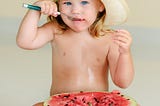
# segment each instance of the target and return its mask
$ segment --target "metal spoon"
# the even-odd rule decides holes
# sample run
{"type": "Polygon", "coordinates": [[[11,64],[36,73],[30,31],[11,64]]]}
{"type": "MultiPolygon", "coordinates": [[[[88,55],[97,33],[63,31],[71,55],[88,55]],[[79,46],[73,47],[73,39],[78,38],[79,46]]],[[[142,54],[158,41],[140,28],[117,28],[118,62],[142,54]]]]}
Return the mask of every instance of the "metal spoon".
{"type": "Polygon", "coordinates": [[[76,19],[72,17],[65,14],[66,13],[60,12],[55,13],[58,15],[62,15],[61,14],[66,16],[68,19],[72,20],[76,19]]]}
{"type": "MultiPolygon", "coordinates": [[[[24,3],[23,2],[23,7],[34,10],[39,11],[41,11],[41,7],[28,4],[24,3]]],[[[74,18],[65,14],[66,13],[59,12],[55,13],[58,15],[62,15],[60,14],[67,16],[68,19],[72,20],[76,20],[76,18],[74,18]]],[[[79,21],[80,21],[80,20],[79,19],[79,21]]]]}

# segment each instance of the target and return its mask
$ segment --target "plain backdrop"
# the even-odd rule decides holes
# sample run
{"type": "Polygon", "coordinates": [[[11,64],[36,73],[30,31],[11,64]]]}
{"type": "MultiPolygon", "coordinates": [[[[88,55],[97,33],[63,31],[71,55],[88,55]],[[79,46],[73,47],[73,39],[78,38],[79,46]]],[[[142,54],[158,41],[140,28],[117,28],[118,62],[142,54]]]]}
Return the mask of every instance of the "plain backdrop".
{"type": "MultiPolygon", "coordinates": [[[[159,3],[160,5],[160,0],[130,0],[126,0],[130,8],[130,16],[126,24],[129,25],[136,26],[153,27],[160,27],[159,21],[160,17],[160,13],[159,12],[160,8],[159,3]]],[[[22,4],[25,3],[31,3],[31,4],[37,0],[1,0],[0,5],[0,18],[18,18],[22,17],[25,13],[26,9],[22,8],[22,4]]]]}
{"type": "MultiPolygon", "coordinates": [[[[23,3],[32,3],[36,0],[1,0],[0,7],[0,106],[30,106],[35,103],[43,100],[48,99],[51,80],[51,49],[49,44],[40,49],[31,51],[27,50],[20,49],[16,44],[16,34],[21,20],[27,10],[21,7],[23,3]]],[[[117,89],[122,91],[123,93],[131,96],[137,100],[141,106],[159,106],[159,99],[160,91],[159,93],[160,85],[160,54],[160,13],[159,15],[160,5],[159,7],[160,1],[158,0],[142,0],[138,1],[134,0],[127,0],[131,11],[128,21],[123,26],[119,26],[115,28],[122,28],[126,29],[131,32],[133,39],[132,51],[135,68],[135,77],[133,82],[129,88],[125,89],[121,89],[117,87],[110,81],[110,90],[117,89]]],[[[46,16],[44,16],[40,24],[44,22],[46,16]]]]}

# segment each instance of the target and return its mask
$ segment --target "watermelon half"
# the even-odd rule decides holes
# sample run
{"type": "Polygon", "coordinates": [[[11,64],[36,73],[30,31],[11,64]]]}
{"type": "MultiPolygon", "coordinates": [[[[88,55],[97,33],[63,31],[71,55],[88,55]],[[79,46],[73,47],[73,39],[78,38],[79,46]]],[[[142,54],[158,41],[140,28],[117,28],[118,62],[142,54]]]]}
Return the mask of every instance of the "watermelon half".
{"type": "Polygon", "coordinates": [[[108,92],[81,92],[83,91],[76,93],[65,93],[52,96],[51,96],[49,100],[44,103],[44,106],[138,106],[135,100],[127,96],[123,95],[118,91],[108,92]]]}

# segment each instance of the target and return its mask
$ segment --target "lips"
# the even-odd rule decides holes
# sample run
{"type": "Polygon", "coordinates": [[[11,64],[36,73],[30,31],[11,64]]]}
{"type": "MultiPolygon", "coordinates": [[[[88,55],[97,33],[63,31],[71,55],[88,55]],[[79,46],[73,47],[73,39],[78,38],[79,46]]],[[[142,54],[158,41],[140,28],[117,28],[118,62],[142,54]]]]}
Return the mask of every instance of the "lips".
{"type": "Polygon", "coordinates": [[[86,19],[78,18],[73,18],[72,21],[84,21],[86,19]]]}

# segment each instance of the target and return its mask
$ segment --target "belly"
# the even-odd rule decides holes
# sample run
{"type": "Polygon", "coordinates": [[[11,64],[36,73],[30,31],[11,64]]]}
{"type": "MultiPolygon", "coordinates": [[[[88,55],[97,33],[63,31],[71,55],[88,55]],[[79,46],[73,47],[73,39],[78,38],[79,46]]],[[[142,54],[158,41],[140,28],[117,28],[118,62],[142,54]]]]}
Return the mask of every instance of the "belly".
{"type": "Polygon", "coordinates": [[[60,93],[71,92],[88,91],[107,91],[108,89],[108,82],[107,78],[108,79],[106,74],[104,72],[103,76],[102,73],[94,73],[88,72],[90,73],[86,72],[85,73],[81,72],[83,73],[77,73],[73,75],[72,73],[72,75],[68,75],[62,74],[58,76],[53,75],[53,78],[51,90],[51,95],[57,94],[60,93]]]}

